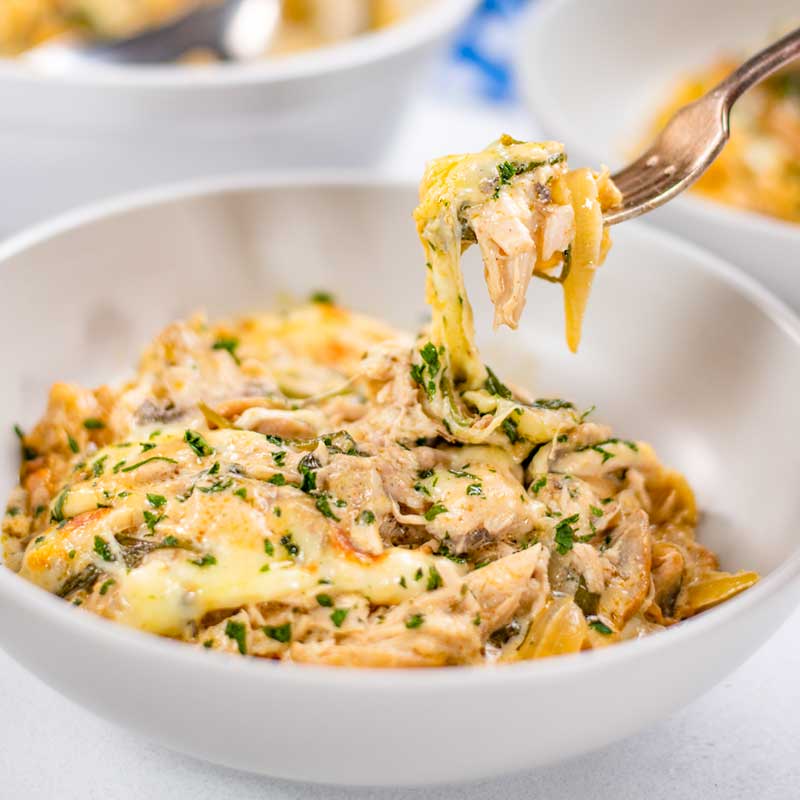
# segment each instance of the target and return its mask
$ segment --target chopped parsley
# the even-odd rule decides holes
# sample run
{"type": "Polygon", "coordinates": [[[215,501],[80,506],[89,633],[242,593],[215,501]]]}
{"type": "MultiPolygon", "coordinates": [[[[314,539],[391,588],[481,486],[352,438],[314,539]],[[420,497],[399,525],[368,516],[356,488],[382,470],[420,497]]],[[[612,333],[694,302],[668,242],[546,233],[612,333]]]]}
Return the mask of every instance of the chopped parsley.
{"type": "Polygon", "coordinates": [[[150,532],[150,535],[154,534],[156,525],[165,518],[165,514],[156,514],[148,510],[144,510],[143,513],[145,523],[150,532]]]}
{"type": "Polygon", "coordinates": [[[11,506],[6,509],[6,515],[10,517],[14,517],[20,514],[20,510],[17,506],[11,506]]]}
{"type": "Polygon", "coordinates": [[[300,548],[294,541],[291,533],[288,533],[281,537],[280,542],[290,556],[295,557],[300,554],[300,548]]]}
{"type": "Polygon", "coordinates": [[[217,560],[215,556],[208,553],[203,555],[198,559],[190,560],[190,564],[191,563],[201,568],[217,564],[217,560]]]}
{"type": "Polygon", "coordinates": [[[285,465],[286,451],[282,450],[281,451],[273,452],[272,455],[273,461],[276,466],[281,466],[281,467],[285,465]]]}
{"type": "Polygon", "coordinates": [[[579,521],[579,513],[560,520],[555,529],[555,540],[557,552],[563,556],[568,552],[573,549],[575,538],[575,529],[573,526],[579,521]]]}
{"type": "Polygon", "coordinates": [[[604,464],[609,460],[615,457],[616,454],[605,449],[606,446],[611,445],[623,444],[633,451],[638,453],[638,446],[635,442],[627,440],[621,440],[617,438],[612,438],[590,445],[584,445],[577,448],[577,451],[593,450],[602,456],[602,463],[604,464]]]}
{"type": "Polygon", "coordinates": [[[278,486],[284,486],[287,482],[285,476],[281,473],[277,473],[270,478],[265,482],[278,486]]]}
{"type": "Polygon", "coordinates": [[[272,556],[274,555],[274,546],[270,539],[264,538],[264,550],[267,555],[272,556]]]}
{"type": "Polygon", "coordinates": [[[375,514],[371,510],[365,509],[359,515],[357,519],[357,523],[363,525],[369,525],[374,523],[376,519],[375,514]]]}
{"type": "Polygon", "coordinates": [[[104,464],[108,457],[108,454],[102,456],[92,463],[91,468],[92,473],[95,477],[99,477],[103,474],[104,470],[104,464]]]}
{"type": "Polygon", "coordinates": [[[120,471],[124,473],[127,473],[137,469],[142,466],[155,461],[162,461],[173,464],[179,463],[174,459],[162,456],[153,456],[126,467],[121,467],[125,462],[123,461],[114,467],[114,471],[116,472],[120,471]]]}
{"type": "Polygon", "coordinates": [[[427,365],[429,374],[431,378],[435,377],[439,370],[440,364],[438,351],[436,347],[432,342],[428,342],[420,351],[420,354],[423,360],[427,365]]]}
{"type": "Polygon", "coordinates": [[[435,566],[430,566],[426,590],[431,591],[440,588],[443,584],[442,578],[435,566]]]}
{"type": "Polygon", "coordinates": [[[219,336],[212,345],[212,349],[217,350],[224,350],[228,352],[236,364],[240,364],[240,360],[236,352],[239,345],[239,340],[235,337],[219,336]]]}
{"type": "Polygon", "coordinates": [[[589,623],[589,627],[601,634],[606,635],[610,635],[614,632],[609,626],[605,625],[602,621],[598,620],[594,620],[589,623]]]}
{"type": "Polygon", "coordinates": [[[471,496],[482,496],[483,494],[482,485],[479,483],[472,483],[467,486],[466,491],[466,495],[471,496]]]}
{"type": "Polygon", "coordinates": [[[590,505],[589,508],[592,515],[596,517],[602,517],[604,514],[603,510],[593,505],[590,505]]]}
{"type": "Polygon", "coordinates": [[[165,496],[157,494],[147,493],[146,497],[151,506],[155,508],[161,507],[165,505],[167,501],[165,496]]]}
{"type": "Polygon", "coordinates": [[[330,615],[331,620],[337,628],[341,627],[350,609],[338,608],[333,611],[330,615]]]}
{"type": "Polygon", "coordinates": [[[319,605],[323,607],[333,607],[333,600],[331,596],[325,593],[321,593],[316,595],[316,599],[319,605]]]}
{"type": "Polygon", "coordinates": [[[179,547],[179,541],[176,536],[171,535],[167,535],[162,541],[162,545],[167,548],[172,547],[179,547]]]}
{"type": "Polygon", "coordinates": [[[67,432],[67,439],[68,445],[73,454],[78,454],[80,449],[78,444],[74,438],[67,432]]]}
{"type": "Polygon", "coordinates": [[[574,403],[557,398],[552,399],[536,399],[531,405],[532,408],[551,410],[574,409],[574,403]]]}
{"type": "Polygon", "coordinates": [[[114,561],[115,559],[108,542],[97,534],[94,538],[94,551],[103,561],[110,562],[114,561]]]}
{"type": "Polygon", "coordinates": [[[430,521],[434,520],[437,516],[443,513],[446,513],[448,509],[442,504],[438,503],[433,505],[425,512],[424,517],[426,521],[430,521]]]}
{"type": "Polygon", "coordinates": [[[419,567],[416,572],[414,576],[414,581],[419,581],[423,576],[423,571],[421,567],[419,567]]]}
{"type": "Polygon", "coordinates": [[[240,654],[245,655],[247,651],[246,646],[246,628],[243,622],[232,620],[228,620],[225,629],[225,633],[228,637],[236,642],[240,654]]]}
{"type": "Polygon", "coordinates": [[[424,621],[424,615],[419,613],[415,613],[408,617],[405,622],[405,627],[409,629],[413,629],[418,628],[423,625],[424,621]]]}
{"type": "Polygon", "coordinates": [[[286,623],[279,626],[264,626],[263,630],[266,635],[270,638],[281,643],[288,643],[291,639],[291,623],[286,623]]]}
{"type": "Polygon", "coordinates": [[[503,384],[487,364],[486,368],[488,377],[484,383],[484,388],[491,394],[506,399],[512,399],[512,392],[503,384]]]}
{"type": "Polygon", "coordinates": [[[186,429],[184,436],[184,440],[190,447],[198,457],[203,457],[211,455],[214,451],[201,434],[191,429],[186,429]]]}
{"type": "Polygon", "coordinates": [[[304,455],[298,464],[298,471],[302,477],[302,481],[300,487],[303,492],[310,493],[316,489],[316,470],[320,468],[321,464],[312,453],[304,455]]]}
{"type": "Polygon", "coordinates": [[[65,520],[64,511],[64,505],[70,488],[64,488],[56,500],[51,513],[51,522],[62,522],[65,520]]]}
{"type": "Polygon", "coordinates": [[[233,478],[229,478],[223,479],[218,479],[208,486],[204,487],[197,487],[199,491],[206,494],[219,493],[229,488],[233,485],[233,478]]]}
{"type": "Polygon", "coordinates": [[[105,423],[101,419],[95,418],[86,418],[83,422],[84,428],[88,430],[99,430],[105,428],[105,423]]]}
{"type": "Polygon", "coordinates": [[[335,515],[331,508],[328,496],[324,494],[320,494],[316,496],[315,503],[316,507],[325,517],[338,522],[341,519],[335,515]]]}
{"type": "Polygon", "coordinates": [[[38,452],[33,448],[29,446],[25,443],[25,434],[21,427],[16,423],[13,427],[14,432],[19,440],[24,460],[29,461],[38,457],[38,452]]]}
{"type": "Polygon", "coordinates": [[[542,476],[532,483],[530,488],[533,493],[536,494],[545,486],[547,482],[547,476],[542,476]]]}
{"type": "Polygon", "coordinates": [[[521,437],[518,430],[518,421],[509,415],[502,422],[501,426],[509,441],[513,444],[520,441],[521,437]]]}
{"type": "Polygon", "coordinates": [[[107,592],[110,587],[115,584],[115,579],[107,579],[101,586],[99,590],[99,595],[104,596],[107,592]]]}
{"type": "Polygon", "coordinates": [[[321,290],[317,290],[312,293],[309,298],[311,303],[327,305],[335,305],[335,299],[333,294],[329,292],[321,290]]]}
{"type": "Polygon", "coordinates": [[[234,495],[239,497],[244,500],[248,499],[247,498],[247,489],[244,487],[240,487],[233,492],[234,495]]]}

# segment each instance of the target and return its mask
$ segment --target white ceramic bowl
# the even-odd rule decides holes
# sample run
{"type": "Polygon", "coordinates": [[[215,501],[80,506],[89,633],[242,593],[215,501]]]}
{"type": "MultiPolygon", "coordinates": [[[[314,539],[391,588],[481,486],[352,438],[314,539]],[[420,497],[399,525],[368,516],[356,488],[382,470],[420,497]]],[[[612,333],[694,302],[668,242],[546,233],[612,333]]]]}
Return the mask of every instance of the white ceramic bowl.
{"type": "Polygon", "coordinates": [[[477,0],[431,0],[429,7],[392,26],[331,46],[245,65],[230,65],[103,68],[60,76],[40,74],[22,60],[0,60],[0,236],[56,213],[112,194],[205,175],[312,166],[370,165],[377,159],[395,129],[409,100],[421,89],[429,65],[448,35],[467,17],[477,0]]]}
{"type": "MultiPolygon", "coordinates": [[[[667,3],[632,0],[544,0],[534,7],[522,26],[518,62],[522,91],[546,136],[566,142],[573,165],[608,163],[613,169],[626,163],[660,104],[677,79],[691,69],[705,67],[722,54],[757,49],[774,37],[776,28],[799,18],[797,0],[735,0],[673,0],[667,3]]],[[[755,276],[796,309],[800,309],[800,226],[719,204],[688,193],[648,216],[648,220],[707,246],[755,276]]]]}
{"type": "MultiPolygon", "coordinates": [[[[704,692],[753,652],[784,620],[800,596],[800,556],[797,440],[800,433],[800,322],[748,278],[693,247],[632,222],[616,232],[616,246],[596,284],[579,357],[565,350],[558,288],[536,282],[519,332],[494,335],[476,252],[467,257],[468,284],[486,357],[498,370],[547,394],[571,397],[628,436],[651,439],[665,460],[688,473],[706,513],[699,536],[721,554],[724,567],[760,569],[764,581],[730,602],[669,631],[603,651],[497,668],[377,671],[311,667],[225,656],[119,627],[48,595],[0,566],[0,643],[12,656],[53,687],[98,714],[175,749],[234,767],[295,779],[353,784],[406,784],[477,778],[575,756],[635,732],[704,692]]],[[[0,340],[5,341],[0,421],[7,433],[0,452],[0,484],[4,493],[14,482],[18,454],[10,423],[28,425],[41,413],[46,389],[56,379],[96,382],[127,374],[142,347],[164,324],[203,305],[213,314],[268,307],[284,292],[303,297],[315,288],[331,288],[345,303],[415,329],[424,309],[422,255],[410,216],[416,197],[414,188],[335,178],[322,181],[295,176],[165,192],[112,203],[33,231],[0,249],[0,340]]]]}

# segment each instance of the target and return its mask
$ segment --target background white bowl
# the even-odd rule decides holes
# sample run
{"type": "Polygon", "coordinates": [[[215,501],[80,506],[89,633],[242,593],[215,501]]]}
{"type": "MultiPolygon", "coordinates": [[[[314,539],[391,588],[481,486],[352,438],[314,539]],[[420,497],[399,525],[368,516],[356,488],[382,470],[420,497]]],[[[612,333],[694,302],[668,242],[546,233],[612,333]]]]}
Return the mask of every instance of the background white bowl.
{"type": "Polygon", "coordinates": [[[409,100],[419,91],[431,61],[448,35],[466,18],[478,0],[432,0],[429,7],[390,27],[331,46],[245,65],[231,65],[100,68],[61,76],[40,74],[22,60],[0,60],[0,235],[109,194],[208,175],[276,168],[372,164],[387,144],[409,100]]]}
{"type": "MultiPolygon", "coordinates": [[[[522,24],[518,62],[522,92],[545,135],[566,143],[573,165],[606,163],[614,169],[630,161],[655,112],[677,80],[691,69],[707,66],[721,55],[757,49],[774,38],[777,27],[799,20],[797,0],[736,0],[672,0],[666,3],[635,0],[543,0],[535,6],[522,24]]],[[[709,247],[755,276],[795,308],[800,308],[800,226],[737,209],[687,194],[648,215],[648,220],[709,247]]]]}
{"type": "MultiPolygon", "coordinates": [[[[747,657],[786,617],[800,596],[800,560],[797,437],[800,430],[800,322],[753,282],[702,252],[633,222],[616,232],[616,248],[599,278],[587,319],[585,342],[577,358],[565,350],[558,287],[536,283],[519,332],[489,333],[491,317],[475,251],[467,256],[468,284],[486,359],[501,372],[546,394],[570,397],[615,425],[621,435],[650,439],[665,460],[688,473],[706,513],[699,535],[720,553],[725,568],[756,568],[766,575],[759,585],[719,608],[664,633],[606,650],[500,668],[378,671],[316,668],[223,656],[122,628],[68,605],[0,567],[0,643],[13,657],[55,688],[89,709],[172,748],[231,766],[287,778],[355,784],[406,784],[477,778],[574,756],[633,733],[705,691],[747,657]]],[[[413,188],[358,180],[287,177],[163,192],[112,203],[26,234],[0,249],[0,339],[6,343],[0,421],[9,432],[0,449],[0,488],[13,485],[19,456],[10,423],[28,425],[41,413],[47,388],[56,379],[96,383],[128,372],[143,344],[171,319],[205,305],[212,314],[271,306],[283,292],[304,298],[312,289],[330,288],[347,304],[415,329],[424,311],[422,256],[410,215],[417,199],[413,188]]]]}

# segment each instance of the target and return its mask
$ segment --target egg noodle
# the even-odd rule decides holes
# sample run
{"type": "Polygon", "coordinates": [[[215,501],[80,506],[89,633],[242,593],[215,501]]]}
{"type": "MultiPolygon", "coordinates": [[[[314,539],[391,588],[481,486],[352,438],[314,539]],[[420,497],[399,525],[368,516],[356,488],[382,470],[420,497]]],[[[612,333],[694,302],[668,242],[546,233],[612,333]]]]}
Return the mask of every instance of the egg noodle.
{"type": "Polygon", "coordinates": [[[11,495],[3,523],[5,565],[40,587],[107,619],[213,650],[299,662],[369,667],[439,666],[514,661],[598,648],[660,630],[737,594],[757,581],[756,573],[722,573],[713,554],[695,540],[696,508],[691,489],[679,474],[663,466],[647,443],[623,439],[563,398],[541,398],[505,383],[480,359],[460,266],[461,251],[474,241],[481,250],[497,323],[517,325],[531,275],[563,284],[568,344],[575,350],[592,279],[609,246],[601,212],[619,199],[605,171],[568,170],[563,148],[555,143],[523,143],[504,137],[482,152],[435,160],[426,172],[415,217],[425,252],[432,323],[416,341],[374,320],[343,309],[325,292],[291,311],[209,322],[201,315],[171,325],[145,350],[137,374],[123,385],[88,389],[59,382],[53,386],[44,418],[27,434],[18,428],[22,456],[20,484],[11,495]]]}

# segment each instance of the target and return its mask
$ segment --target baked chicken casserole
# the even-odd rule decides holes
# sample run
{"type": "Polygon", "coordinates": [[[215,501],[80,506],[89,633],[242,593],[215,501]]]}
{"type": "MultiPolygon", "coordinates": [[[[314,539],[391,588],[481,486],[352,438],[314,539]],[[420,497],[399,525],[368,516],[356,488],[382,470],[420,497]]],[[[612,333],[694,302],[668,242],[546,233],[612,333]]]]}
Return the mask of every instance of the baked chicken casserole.
{"type": "Polygon", "coordinates": [[[416,220],[426,256],[432,323],[416,339],[342,307],[323,292],[294,310],[210,322],[201,314],[168,326],[145,351],[136,375],[123,384],[92,389],[61,383],[54,384],[43,419],[21,439],[22,468],[2,525],[6,567],[78,607],[128,626],[228,653],[321,664],[373,667],[468,665],[515,661],[598,648],[661,630],[733,596],[758,580],[756,574],[720,572],[715,555],[695,540],[697,513],[693,493],[681,475],[661,464],[649,444],[623,438],[566,399],[539,396],[505,382],[480,359],[459,264],[462,250],[475,240],[482,252],[497,324],[517,325],[531,275],[563,284],[568,344],[575,350],[591,283],[609,245],[601,213],[620,199],[605,171],[569,170],[563,148],[555,143],[524,143],[505,137],[479,153],[434,160],[424,177],[416,220]]]}

